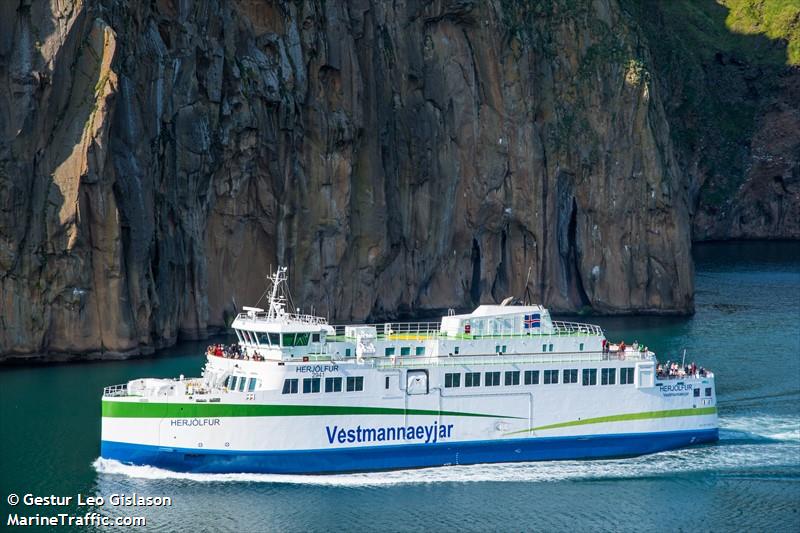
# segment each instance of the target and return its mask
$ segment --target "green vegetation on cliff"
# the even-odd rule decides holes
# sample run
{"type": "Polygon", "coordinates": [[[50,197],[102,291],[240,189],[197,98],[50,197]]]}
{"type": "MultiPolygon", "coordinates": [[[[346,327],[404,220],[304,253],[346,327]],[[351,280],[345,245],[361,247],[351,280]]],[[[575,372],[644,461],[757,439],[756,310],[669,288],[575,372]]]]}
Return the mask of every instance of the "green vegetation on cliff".
{"type": "Polygon", "coordinates": [[[726,19],[726,24],[729,29],[735,32],[750,35],[764,34],[770,39],[787,41],[786,51],[787,63],[794,65],[800,65],[800,0],[719,0],[720,3],[727,7],[730,11],[726,19]]]}
{"type": "MultiPolygon", "coordinates": [[[[672,0],[665,2],[653,2],[645,0],[623,0],[622,4],[632,13],[636,13],[638,19],[652,17],[658,12],[663,16],[662,21],[670,30],[670,34],[680,40],[679,46],[701,56],[708,57],[719,51],[740,55],[749,62],[777,65],[800,65],[800,0],[672,0]]],[[[658,46],[658,42],[651,41],[651,46],[658,46]]],[[[660,39],[668,36],[661,34],[660,39]]]]}

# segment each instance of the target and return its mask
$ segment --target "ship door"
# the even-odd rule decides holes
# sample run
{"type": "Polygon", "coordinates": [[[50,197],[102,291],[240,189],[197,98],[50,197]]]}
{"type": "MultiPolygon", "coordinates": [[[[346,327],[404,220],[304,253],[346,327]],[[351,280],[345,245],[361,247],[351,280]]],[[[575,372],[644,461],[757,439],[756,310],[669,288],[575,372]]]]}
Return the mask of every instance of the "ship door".
{"type": "Polygon", "coordinates": [[[406,391],[408,395],[423,395],[428,394],[429,390],[428,374],[428,370],[407,370],[407,380],[406,391]]]}

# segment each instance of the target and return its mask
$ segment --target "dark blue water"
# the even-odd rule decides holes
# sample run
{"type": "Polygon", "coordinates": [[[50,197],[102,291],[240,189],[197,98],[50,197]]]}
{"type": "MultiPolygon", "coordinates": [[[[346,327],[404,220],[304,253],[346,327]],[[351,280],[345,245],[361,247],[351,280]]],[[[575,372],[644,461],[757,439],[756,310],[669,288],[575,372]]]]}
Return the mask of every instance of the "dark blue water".
{"type": "Polygon", "coordinates": [[[656,531],[800,531],[800,243],[745,243],[696,246],[697,314],[690,318],[654,318],[596,319],[612,338],[646,343],[664,359],[679,359],[686,348],[688,358],[715,370],[722,430],[719,444],[630,459],[471,466],[343,476],[177,475],[149,468],[134,468],[98,461],[99,397],[103,386],[142,376],[173,377],[178,374],[196,375],[203,362],[201,344],[184,344],[150,359],[121,362],[3,369],[0,373],[0,480],[3,529],[11,509],[5,501],[9,492],[61,495],[131,493],[172,496],[171,508],[66,507],[48,510],[27,508],[27,514],[85,513],[96,510],[108,516],[143,515],[149,520],[147,530],[290,531],[368,530],[400,531],[461,530],[472,531],[565,530],[656,531]]]}

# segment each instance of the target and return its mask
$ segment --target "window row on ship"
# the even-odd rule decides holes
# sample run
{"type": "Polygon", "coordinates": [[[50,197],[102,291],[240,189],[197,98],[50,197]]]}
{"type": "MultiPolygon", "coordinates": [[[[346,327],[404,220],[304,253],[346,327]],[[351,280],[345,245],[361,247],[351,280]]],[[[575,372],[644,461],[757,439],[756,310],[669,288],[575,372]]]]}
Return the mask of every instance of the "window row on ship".
{"type": "MultiPolygon", "coordinates": [[[[563,384],[577,384],[579,375],[578,369],[552,370],[499,371],[475,372],[465,372],[463,381],[464,387],[479,387],[483,376],[483,386],[501,386],[501,374],[503,378],[502,384],[506,386],[524,385],[553,384],[559,384],[559,378],[563,384]]],[[[615,385],[617,381],[617,368],[602,368],[599,373],[601,385],[615,385]]],[[[585,386],[598,385],[598,369],[583,369],[581,373],[581,383],[585,386]]],[[[444,388],[457,388],[462,386],[462,373],[444,373],[444,388]]],[[[634,384],[634,367],[619,368],[619,385],[634,384]]]]}
{"type": "MultiPolygon", "coordinates": [[[[489,387],[503,385],[507,386],[549,384],[558,384],[560,380],[565,384],[578,384],[578,369],[565,369],[561,370],[492,371],[482,372],[444,373],[444,388],[458,388],[462,386],[462,374],[464,387],[489,387]]],[[[282,394],[311,393],[322,393],[323,378],[289,378],[284,380],[282,394]]],[[[364,390],[364,376],[348,376],[345,382],[344,392],[358,392],[364,390]]],[[[604,385],[615,385],[617,381],[617,368],[602,368],[599,373],[599,384],[604,385]]],[[[343,377],[326,377],[324,381],[324,392],[343,392],[343,377]]],[[[585,386],[598,385],[598,369],[583,369],[581,383],[585,386]]],[[[630,385],[634,384],[634,367],[619,368],[619,385],[630,385]]],[[[385,376],[385,389],[389,388],[389,377],[385,376]]]]}
{"type": "MultiPolygon", "coordinates": [[[[504,354],[508,352],[507,345],[495,344],[495,354],[504,354]]],[[[394,346],[384,347],[384,355],[388,357],[395,356],[397,352],[394,346]]],[[[411,346],[400,347],[400,356],[407,356],[411,355],[411,346]]],[[[554,346],[552,343],[546,344],[542,344],[542,352],[545,353],[554,351],[554,346]]],[[[423,356],[426,354],[426,350],[424,346],[417,346],[415,349],[415,355],[419,356],[423,356]]],[[[460,355],[460,347],[455,345],[449,355],[460,355]]],[[[578,351],[584,351],[584,343],[579,343],[578,351]]],[[[346,349],[346,355],[350,356],[350,349],[346,349]]]]}
{"type": "Polygon", "coordinates": [[[320,333],[314,333],[305,332],[297,333],[269,333],[235,329],[235,331],[240,343],[278,348],[283,347],[297,347],[308,346],[309,342],[320,342],[320,333]]]}

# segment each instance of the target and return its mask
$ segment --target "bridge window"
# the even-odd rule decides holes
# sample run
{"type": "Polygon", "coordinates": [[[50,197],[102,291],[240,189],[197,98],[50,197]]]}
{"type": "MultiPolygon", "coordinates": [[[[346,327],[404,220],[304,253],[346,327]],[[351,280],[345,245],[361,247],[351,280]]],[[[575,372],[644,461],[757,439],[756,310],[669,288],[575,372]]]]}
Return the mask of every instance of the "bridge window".
{"type": "Polygon", "coordinates": [[[567,384],[570,383],[578,383],[578,369],[563,369],[563,383],[567,384]]]}
{"type": "Polygon", "coordinates": [[[363,376],[348,376],[346,386],[347,392],[363,391],[363,380],[364,380],[363,376]]]}
{"type": "Polygon", "coordinates": [[[445,388],[455,388],[460,387],[460,381],[461,373],[446,373],[444,383],[445,388]]]}
{"type": "Polygon", "coordinates": [[[248,392],[252,392],[255,390],[256,386],[256,378],[250,378],[248,385],[248,392]]]}
{"type": "Polygon", "coordinates": [[[283,333],[283,347],[303,346],[307,346],[309,342],[310,333],[283,333]]]}
{"type": "Polygon", "coordinates": [[[601,385],[614,385],[616,381],[616,369],[612,368],[605,368],[601,370],[601,385]]]}
{"type": "Polygon", "coordinates": [[[342,377],[329,377],[325,379],[325,392],[342,392],[342,377]]]}
{"type": "Polygon", "coordinates": [[[230,390],[235,390],[236,386],[237,378],[236,376],[229,376],[227,385],[230,390]]]}
{"type": "Polygon", "coordinates": [[[321,379],[319,378],[303,378],[303,393],[320,393],[320,387],[321,379]]]}
{"type": "Polygon", "coordinates": [[[634,384],[634,368],[620,368],[620,384],[634,384]]]}
{"type": "Polygon", "coordinates": [[[395,355],[395,348],[393,347],[386,347],[385,350],[385,356],[391,356],[395,355]]]}
{"type": "Polygon", "coordinates": [[[485,372],[485,382],[486,380],[485,386],[500,386],[500,372],[485,372]]]}
{"type": "Polygon", "coordinates": [[[584,369],[583,372],[582,383],[584,386],[595,385],[597,384],[597,369],[584,369]]]}
{"type": "Polygon", "coordinates": [[[476,387],[480,386],[480,372],[466,372],[465,375],[465,387],[476,387]]]}
{"type": "Polygon", "coordinates": [[[700,397],[700,388],[694,388],[693,391],[693,396],[696,397],[700,397]]]}
{"type": "Polygon", "coordinates": [[[519,385],[520,381],[520,371],[505,371],[505,386],[519,385]]]}
{"type": "Polygon", "coordinates": [[[403,356],[409,356],[410,354],[410,347],[401,347],[401,350],[400,355],[403,356]]]}
{"type": "Polygon", "coordinates": [[[278,333],[269,333],[268,335],[269,337],[270,345],[274,347],[280,347],[280,334],[278,333]]]}
{"type": "Polygon", "coordinates": [[[705,396],[707,397],[711,397],[712,395],[712,390],[709,386],[708,388],[705,388],[705,396]]]}
{"type": "Polygon", "coordinates": [[[544,377],[543,384],[557,384],[559,381],[558,376],[560,371],[556,370],[544,370],[544,377]]]}
{"type": "Polygon", "coordinates": [[[244,338],[241,333],[238,329],[234,329],[235,333],[236,334],[239,341],[240,342],[244,342],[244,338]]]}
{"type": "Polygon", "coordinates": [[[293,394],[298,393],[298,379],[285,379],[283,386],[282,394],[293,394]]]}
{"type": "Polygon", "coordinates": [[[417,346],[415,350],[415,355],[420,356],[426,355],[425,354],[425,350],[426,350],[424,346],[417,346]]]}
{"type": "Polygon", "coordinates": [[[532,385],[539,384],[539,370],[526,370],[524,373],[524,381],[525,385],[532,385]]]}
{"type": "Polygon", "coordinates": [[[238,391],[240,392],[244,392],[245,387],[247,379],[243,376],[242,375],[239,379],[238,387],[238,391]]]}
{"type": "Polygon", "coordinates": [[[258,341],[261,345],[268,346],[269,344],[268,334],[263,332],[258,332],[257,335],[258,341]]]}

